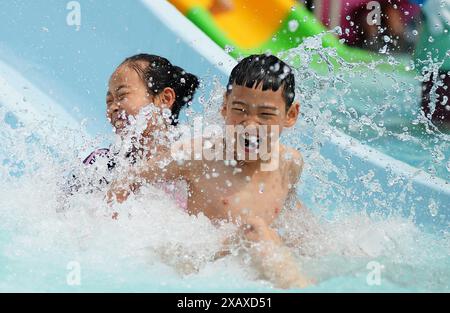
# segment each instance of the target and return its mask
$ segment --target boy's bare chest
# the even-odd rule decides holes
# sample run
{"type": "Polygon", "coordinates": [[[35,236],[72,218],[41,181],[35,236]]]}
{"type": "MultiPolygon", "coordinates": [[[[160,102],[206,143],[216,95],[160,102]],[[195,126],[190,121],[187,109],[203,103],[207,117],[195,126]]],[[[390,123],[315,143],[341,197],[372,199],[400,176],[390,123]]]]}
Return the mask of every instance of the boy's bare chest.
{"type": "Polygon", "coordinates": [[[207,216],[212,219],[229,219],[244,218],[247,216],[258,216],[264,218],[269,224],[277,217],[283,206],[287,196],[288,188],[288,183],[281,172],[274,172],[269,174],[265,173],[245,177],[225,174],[206,177],[201,178],[191,186],[189,201],[189,210],[193,213],[203,212],[207,216]]]}

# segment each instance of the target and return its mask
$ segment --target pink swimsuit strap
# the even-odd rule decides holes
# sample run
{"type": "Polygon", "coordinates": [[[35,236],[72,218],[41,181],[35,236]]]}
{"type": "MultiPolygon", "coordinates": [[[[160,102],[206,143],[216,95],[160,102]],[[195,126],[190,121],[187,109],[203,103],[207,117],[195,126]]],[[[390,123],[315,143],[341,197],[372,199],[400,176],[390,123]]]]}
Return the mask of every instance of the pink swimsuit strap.
{"type": "Polygon", "coordinates": [[[182,208],[183,210],[187,211],[187,187],[185,182],[179,181],[178,182],[170,183],[166,183],[162,184],[159,186],[163,191],[174,199],[178,207],[182,208]]]}

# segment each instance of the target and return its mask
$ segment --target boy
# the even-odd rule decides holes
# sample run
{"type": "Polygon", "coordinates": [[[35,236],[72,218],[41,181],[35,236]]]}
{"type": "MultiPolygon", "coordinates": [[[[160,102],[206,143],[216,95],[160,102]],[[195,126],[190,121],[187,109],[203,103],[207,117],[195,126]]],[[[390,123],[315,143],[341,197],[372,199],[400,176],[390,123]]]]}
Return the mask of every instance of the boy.
{"type": "MultiPolygon", "coordinates": [[[[224,220],[232,221],[242,226],[242,234],[244,238],[255,243],[251,249],[255,262],[262,274],[280,288],[303,287],[307,286],[307,280],[301,275],[293,257],[288,250],[284,248],[278,235],[270,226],[286,204],[302,209],[295,196],[295,186],[302,171],[303,161],[300,152],[288,147],[281,145],[274,134],[281,134],[283,128],[295,126],[299,111],[299,103],[294,102],[295,92],[294,76],[290,67],[273,55],[252,55],[242,60],[232,71],[227,87],[221,112],[227,127],[238,129],[246,128],[244,132],[233,131],[223,144],[227,151],[232,150],[232,159],[227,161],[198,159],[198,155],[182,163],[172,161],[162,170],[156,165],[154,159],[149,160],[145,167],[135,173],[137,180],[127,178],[126,185],[134,184],[141,179],[152,182],[160,178],[167,180],[183,179],[187,182],[189,189],[188,212],[192,214],[203,213],[213,221],[224,220]],[[263,145],[269,143],[270,148],[263,152],[263,145]],[[252,130],[256,130],[251,137],[252,130]]],[[[123,184],[116,184],[113,193],[119,202],[125,201],[130,189],[123,190],[123,184]]]]}

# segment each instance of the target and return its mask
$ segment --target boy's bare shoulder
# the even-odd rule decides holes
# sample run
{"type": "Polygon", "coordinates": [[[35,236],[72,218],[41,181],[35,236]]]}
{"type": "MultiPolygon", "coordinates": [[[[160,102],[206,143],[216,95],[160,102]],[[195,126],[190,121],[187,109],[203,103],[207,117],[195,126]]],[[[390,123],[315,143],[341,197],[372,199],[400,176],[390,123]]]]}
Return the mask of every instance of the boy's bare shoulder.
{"type": "Polygon", "coordinates": [[[285,168],[289,177],[290,184],[296,184],[303,170],[304,163],[303,156],[301,152],[291,147],[286,146],[282,145],[280,150],[281,154],[281,158],[283,159],[283,163],[285,163],[285,168]]]}

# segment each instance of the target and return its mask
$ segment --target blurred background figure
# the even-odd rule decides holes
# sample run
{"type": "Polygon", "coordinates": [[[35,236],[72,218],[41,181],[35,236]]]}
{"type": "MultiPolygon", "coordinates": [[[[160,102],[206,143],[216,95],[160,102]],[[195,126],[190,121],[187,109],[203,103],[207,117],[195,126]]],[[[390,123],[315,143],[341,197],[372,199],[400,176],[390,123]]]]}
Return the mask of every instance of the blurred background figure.
{"type": "Polygon", "coordinates": [[[423,5],[423,13],[424,19],[419,42],[416,48],[415,55],[419,68],[424,76],[424,81],[422,85],[422,108],[426,116],[438,124],[443,124],[450,125],[450,25],[450,0],[433,0],[417,1],[411,1],[423,5]],[[431,59],[433,62],[423,62],[431,59]]]}
{"type": "Polygon", "coordinates": [[[414,30],[419,22],[420,12],[419,6],[406,0],[380,0],[376,1],[366,0],[306,0],[302,2],[309,8],[324,25],[331,29],[337,26],[341,26],[343,31],[341,38],[345,39],[347,45],[354,46],[376,52],[388,52],[412,53],[415,44],[416,38],[414,34],[414,30]]]}
{"type": "Polygon", "coordinates": [[[422,109],[425,115],[437,125],[450,125],[450,0],[380,0],[376,1],[366,0],[302,0],[306,7],[313,12],[318,19],[330,29],[340,25],[343,31],[341,36],[347,45],[354,46],[375,52],[404,53],[416,60],[417,68],[423,76],[422,91],[422,109]]]}
{"type": "Polygon", "coordinates": [[[218,14],[225,13],[232,10],[234,6],[233,4],[233,0],[213,0],[209,10],[210,10],[211,14],[217,15],[218,14]]]}

